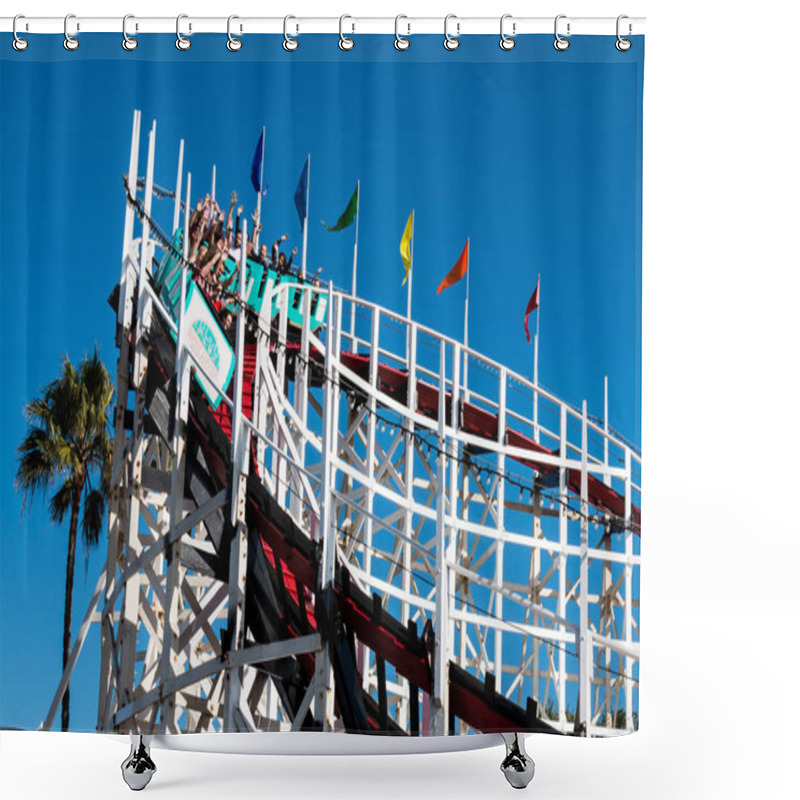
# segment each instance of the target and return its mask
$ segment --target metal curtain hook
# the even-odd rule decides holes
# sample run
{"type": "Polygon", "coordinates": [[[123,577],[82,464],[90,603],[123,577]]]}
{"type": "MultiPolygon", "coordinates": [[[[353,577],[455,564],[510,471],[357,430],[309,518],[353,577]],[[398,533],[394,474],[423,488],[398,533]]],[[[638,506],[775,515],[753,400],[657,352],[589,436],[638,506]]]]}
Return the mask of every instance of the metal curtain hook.
{"type": "MultiPolygon", "coordinates": [[[[345,51],[351,50],[354,46],[354,39],[344,36],[343,31],[343,24],[345,19],[352,19],[351,15],[345,14],[340,17],[339,24],[339,48],[345,51]]],[[[353,32],[355,28],[354,23],[351,23],[353,32]]]]}
{"type": "Polygon", "coordinates": [[[291,15],[287,15],[284,19],[283,32],[284,37],[283,48],[287,51],[291,52],[297,49],[299,45],[299,41],[297,39],[293,38],[288,35],[288,22],[295,19],[295,17],[291,15]]]}
{"type": "MultiPolygon", "coordinates": [[[[504,24],[506,19],[512,19],[512,14],[503,14],[500,20],[500,40],[499,44],[500,48],[506,51],[512,50],[514,48],[516,43],[514,38],[505,35],[504,30],[504,24]]],[[[516,24],[512,22],[512,33],[516,33],[516,24]]]]}
{"type": "MultiPolygon", "coordinates": [[[[188,19],[188,14],[179,14],[176,19],[176,48],[182,51],[188,50],[191,46],[191,40],[186,37],[182,36],[180,29],[180,24],[182,19],[188,19]]],[[[189,30],[191,33],[191,23],[189,26],[189,30]]]]}
{"type": "MultiPolygon", "coordinates": [[[[621,20],[630,18],[626,15],[621,15],[617,18],[616,25],[616,32],[617,40],[615,45],[618,50],[622,52],[628,51],[632,47],[632,43],[630,39],[622,37],[620,33],[621,25],[621,20]]],[[[632,26],[629,22],[628,27],[628,34],[630,35],[632,31],[632,26]]]]}
{"type": "MultiPolygon", "coordinates": [[[[242,40],[231,35],[231,22],[239,17],[235,15],[231,15],[228,19],[227,26],[227,34],[228,40],[226,45],[230,52],[238,52],[243,46],[242,40]]],[[[242,29],[240,24],[240,33],[242,29]]]]}
{"type": "MultiPolygon", "coordinates": [[[[410,39],[400,36],[399,31],[399,21],[402,19],[407,19],[407,15],[398,15],[395,19],[395,40],[394,45],[397,50],[404,51],[410,47],[410,39]]],[[[408,31],[408,35],[410,35],[410,23],[407,23],[408,31]]]]}
{"type": "MultiPolygon", "coordinates": [[[[19,19],[25,19],[25,15],[18,14],[13,19],[12,27],[13,39],[12,45],[15,50],[22,51],[28,47],[28,43],[27,39],[18,36],[17,31],[17,23],[19,19]]],[[[26,24],[26,32],[27,30],[27,22],[26,24]]]]}
{"type": "MultiPolygon", "coordinates": [[[[554,33],[555,37],[554,46],[556,50],[563,51],[568,50],[570,43],[568,39],[560,36],[558,30],[559,24],[559,20],[568,18],[565,14],[560,14],[555,17],[554,26],[554,33]]],[[[570,23],[567,21],[567,36],[570,36],[570,23]]]]}
{"type": "MultiPolygon", "coordinates": [[[[122,26],[122,31],[123,37],[121,45],[127,51],[134,51],[138,46],[138,40],[127,35],[127,21],[130,19],[135,19],[134,15],[128,14],[123,17],[122,26]]],[[[138,31],[138,23],[134,28],[138,31]]]]}
{"type": "MultiPolygon", "coordinates": [[[[68,30],[69,20],[77,18],[75,14],[66,14],[64,21],[64,40],[63,45],[65,49],[72,51],[78,48],[79,42],[77,38],[70,36],[68,30]]],[[[79,24],[76,23],[76,32],[79,31],[79,24]]]]}
{"type": "Polygon", "coordinates": [[[443,43],[445,48],[450,51],[458,49],[460,42],[458,38],[457,38],[460,31],[460,23],[456,22],[456,36],[451,36],[448,32],[448,24],[450,19],[457,19],[457,15],[453,14],[449,14],[445,17],[444,24],[444,32],[445,38],[443,43]]]}

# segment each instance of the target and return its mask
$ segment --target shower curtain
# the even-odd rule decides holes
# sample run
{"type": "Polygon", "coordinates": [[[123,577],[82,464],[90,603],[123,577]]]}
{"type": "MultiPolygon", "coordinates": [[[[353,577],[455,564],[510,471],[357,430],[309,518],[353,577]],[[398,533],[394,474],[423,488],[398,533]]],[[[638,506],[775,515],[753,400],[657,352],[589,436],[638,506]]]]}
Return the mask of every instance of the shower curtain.
{"type": "Polygon", "coordinates": [[[463,36],[457,49],[442,47],[442,36],[349,35],[298,36],[244,35],[239,50],[221,34],[195,35],[183,50],[171,34],[144,34],[135,50],[121,49],[119,34],[85,34],[71,51],[59,35],[35,36],[18,52],[4,34],[0,51],[0,127],[2,502],[0,609],[0,725],[26,729],[155,733],[318,730],[420,737],[514,731],[605,737],[637,729],[639,680],[641,227],[643,36],[620,50],[613,35],[574,37],[566,50],[547,35],[519,37],[513,49],[499,48],[497,35],[463,36]]]}

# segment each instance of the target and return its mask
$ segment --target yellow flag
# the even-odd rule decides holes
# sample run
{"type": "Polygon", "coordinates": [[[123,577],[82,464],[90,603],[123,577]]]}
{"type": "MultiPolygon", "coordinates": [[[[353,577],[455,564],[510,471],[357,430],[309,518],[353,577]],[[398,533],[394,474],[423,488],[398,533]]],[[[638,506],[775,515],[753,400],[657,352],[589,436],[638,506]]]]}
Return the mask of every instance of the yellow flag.
{"type": "Polygon", "coordinates": [[[405,275],[401,285],[406,284],[411,266],[411,246],[413,234],[414,218],[414,211],[412,210],[405,227],[400,244],[400,253],[405,269],[405,275]]]}

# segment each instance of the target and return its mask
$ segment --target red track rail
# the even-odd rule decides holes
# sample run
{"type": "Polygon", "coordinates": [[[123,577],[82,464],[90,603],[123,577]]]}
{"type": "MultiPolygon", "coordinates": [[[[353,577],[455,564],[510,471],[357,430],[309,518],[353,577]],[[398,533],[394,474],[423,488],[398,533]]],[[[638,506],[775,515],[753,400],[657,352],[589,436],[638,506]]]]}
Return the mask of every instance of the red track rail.
{"type": "MultiPolygon", "coordinates": [[[[498,415],[466,401],[461,407],[462,411],[458,429],[493,442],[498,442],[498,415]]],[[[625,498],[594,475],[588,475],[588,500],[595,508],[623,519],[625,514],[625,498]]],[[[406,371],[379,364],[378,369],[378,386],[381,392],[407,405],[408,389],[408,375],[406,371]]],[[[416,411],[433,420],[438,420],[439,392],[437,387],[418,380],[416,411]]],[[[542,446],[529,437],[509,427],[506,432],[506,441],[509,446],[557,457],[559,452],[542,446]]],[[[370,356],[345,352],[340,357],[342,364],[363,379],[369,381],[370,356]]],[[[580,494],[581,471],[577,469],[569,469],[567,477],[568,486],[576,494],[580,494]]],[[[557,468],[515,456],[517,461],[544,474],[555,472],[557,468]]],[[[634,532],[640,535],[641,513],[638,507],[631,505],[631,520],[634,532]]],[[[321,367],[324,360],[319,352],[312,348],[309,356],[321,367]]],[[[452,395],[448,392],[445,399],[447,421],[449,425],[452,395]]],[[[299,349],[297,345],[290,344],[287,349],[299,349]]]]}

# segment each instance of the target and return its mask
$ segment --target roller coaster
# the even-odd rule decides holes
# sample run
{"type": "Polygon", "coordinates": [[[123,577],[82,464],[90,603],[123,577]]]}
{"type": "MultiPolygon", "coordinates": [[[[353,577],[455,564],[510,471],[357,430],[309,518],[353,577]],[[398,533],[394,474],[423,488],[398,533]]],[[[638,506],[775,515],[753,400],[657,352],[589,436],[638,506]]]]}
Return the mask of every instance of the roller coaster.
{"type": "Polygon", "coordinates": [[[227,332],[186,258],[191,175],[182,204],[179,169],[172,234],[162,232],[153,209],[156,125],[149,131],[145,180],[138,182],[141,113],[135,111],[129,164],[121,275],[112,297],[119,346],[107,560],[59,691],[64,687],[92,622],[100,620],[101,662],[97,730],[133,734],[268,731],[329,731],[407,736],[524,732],[608,736],[633,731],[637,725],[639,648],[638,595],[641,457],[637,448],[582,406],[572,406],[520,374],[415,321],[340,289],[259,265],[244,256],[227,264],[235,329],[227,332]]]}

